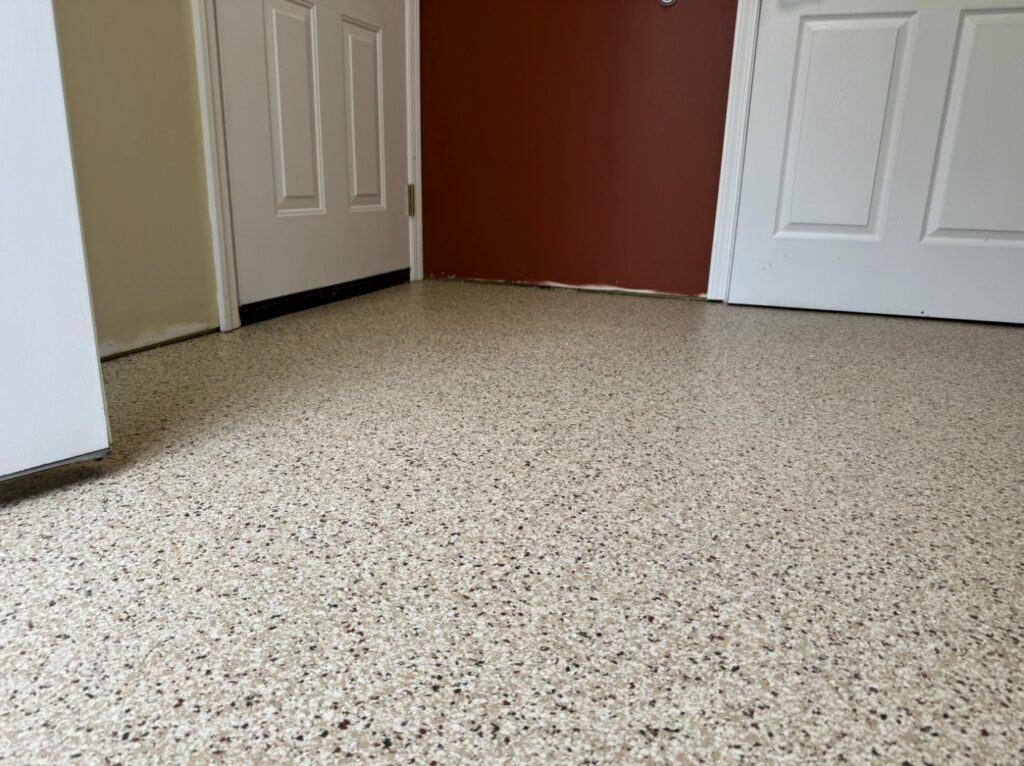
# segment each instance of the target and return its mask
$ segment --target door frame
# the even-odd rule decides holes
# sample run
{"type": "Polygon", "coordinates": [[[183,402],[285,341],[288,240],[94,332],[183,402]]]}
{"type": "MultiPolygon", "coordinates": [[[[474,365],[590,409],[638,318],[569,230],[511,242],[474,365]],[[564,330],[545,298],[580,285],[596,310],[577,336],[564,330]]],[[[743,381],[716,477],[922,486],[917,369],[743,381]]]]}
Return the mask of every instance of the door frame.
{"type": "MultiPolygon", "coordinates": [[[[227,332],[240,327],[239,300],[227,160],[227,147],[215,9],[216,0],[191,0],[206,179],[213,255],[215,265],[220,331],[227,332]]],[[[406,34],[407,180],[415,189],[414,214],[409,217],[410,280],[415,281],[423,279],[423,208],[421,146],[420,25],[420,0],[405,0],[406,34]]]]}
{"type": "Polygon", "coordinates": [[[758,31],[761,9],[761,0],[738,0],[737,12],[719,190],[707,299],[728,303],[729,298],[739,212],[742,180],[744,168],[758,31]]]}

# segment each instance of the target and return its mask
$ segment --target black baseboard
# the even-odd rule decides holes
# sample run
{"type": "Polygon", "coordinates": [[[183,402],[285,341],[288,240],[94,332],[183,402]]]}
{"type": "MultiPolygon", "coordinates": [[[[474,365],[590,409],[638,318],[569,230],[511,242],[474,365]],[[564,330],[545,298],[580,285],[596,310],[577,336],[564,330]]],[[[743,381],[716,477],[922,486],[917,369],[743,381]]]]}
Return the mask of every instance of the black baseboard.
{"type": "Polygon", "coordinates": [[[243,305],[239,309],[241,325],[247,325],[368,293],[409,282],[411,270],[407,268],[347,282],[243,305]]]}

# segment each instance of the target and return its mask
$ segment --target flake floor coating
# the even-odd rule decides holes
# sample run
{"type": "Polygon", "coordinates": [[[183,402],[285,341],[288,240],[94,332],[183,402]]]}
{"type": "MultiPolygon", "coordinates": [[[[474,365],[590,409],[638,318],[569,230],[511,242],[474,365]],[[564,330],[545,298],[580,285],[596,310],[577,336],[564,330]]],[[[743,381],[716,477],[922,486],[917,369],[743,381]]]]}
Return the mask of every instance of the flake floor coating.
{"type": "Polygon", "coordinates": [[[70,467],[0,486],[0,761],[14,763],[510,763],[1023,763],[1024,749],[1024,328],[730,307],[688,301],[427,281],[104,364],[115,453],[103,463],[70,467]]]}

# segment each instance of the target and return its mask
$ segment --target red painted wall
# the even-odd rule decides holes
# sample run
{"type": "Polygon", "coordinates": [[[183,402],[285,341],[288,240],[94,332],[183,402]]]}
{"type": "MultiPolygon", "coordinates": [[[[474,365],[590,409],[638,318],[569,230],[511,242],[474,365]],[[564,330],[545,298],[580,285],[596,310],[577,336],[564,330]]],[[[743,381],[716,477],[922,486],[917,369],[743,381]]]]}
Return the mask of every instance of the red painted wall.
{"type": "Polygon", "coordinates": [[[425,270],[428,275],[523,281],[611,285],[699,295],[707,289],[736,9],[736,0],[682,0],[668,9],[651,0],[423,0],[421,6],[425,270]]]}

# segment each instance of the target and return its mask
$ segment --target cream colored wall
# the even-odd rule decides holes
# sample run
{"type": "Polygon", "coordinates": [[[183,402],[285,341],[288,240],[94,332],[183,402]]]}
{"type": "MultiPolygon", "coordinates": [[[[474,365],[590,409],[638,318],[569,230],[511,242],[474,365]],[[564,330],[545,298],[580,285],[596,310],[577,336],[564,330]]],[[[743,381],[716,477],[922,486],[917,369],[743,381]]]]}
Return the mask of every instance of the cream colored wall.
{"type": "Polygon", "coordinates": [[[82,218],[101,353],[106,356],[214,328],[218,320],[194,53],[190,0],[54,0],[82,218]]]}

